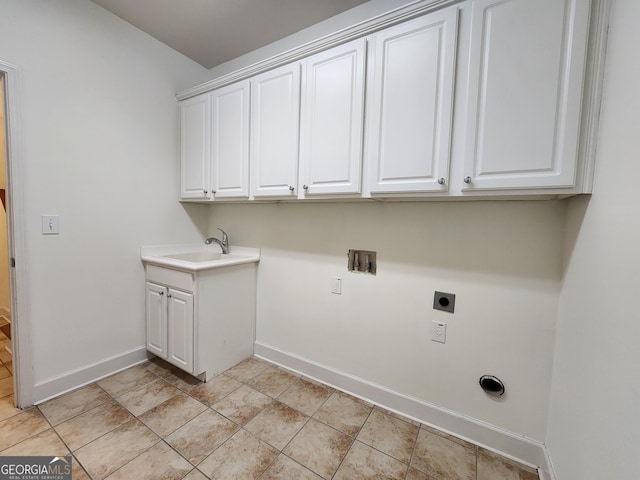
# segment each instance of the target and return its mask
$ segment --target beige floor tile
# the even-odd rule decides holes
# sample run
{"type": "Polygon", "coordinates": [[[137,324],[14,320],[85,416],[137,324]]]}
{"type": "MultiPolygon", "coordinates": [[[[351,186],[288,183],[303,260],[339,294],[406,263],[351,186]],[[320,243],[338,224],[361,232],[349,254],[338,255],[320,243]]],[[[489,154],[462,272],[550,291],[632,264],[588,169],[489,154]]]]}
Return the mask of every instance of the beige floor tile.
{"type": "Polygon", "coordinates": [[[166,442],[170,445],[194,465],[198,464],[203,460],[237,431],[239,427],[235,424],[216,412],[208,409],[184,425],[166,438],[166,442]]]}
{"type": "Polygon", "coordinates": [[[95,384],[91,384],[48,401],[38,406],[38,407],[53,426],[55,426],[69,419],[95,407],[111,400],[111,397],[101,388],[95,384]]]}
{"type": "Polygon", "coordinates": [[[160,479],[165,480],[180,480],[194,467],[167,445],[163,442],[159,442],[151,448],[140,455],[109,476],[107,480],[156,480],[160,479]]]}
{"type": "Polygon", "coordinates": [[[148,364],[141,364],[132,367],[108,377],[97,382],[104,390],[114,397],[118,397],[134,389],[138,388],[156,380],[158,377],[146,368],[148,364]]]}
{"type": "Polygon", "coordinates": [[[210,455],[198,466],[199,470],[212,479],[223,479],[252,480],[259,477],[280,452],[244,430],[240,430],[210,455]]]}
{"type": "Polygon", "coordinates": [[[53,429],[50,428],[29,438],[3,451],[1,456],[62,456],[69,455],[70,451],[53,429]]]}
{"type": "Polygon", "coordinates": [[[189,391],[189,394],[201,402],[209,406],[211,406],[242,386],[242,383],[235,379],[224,374],[222,374],[205,383],[202,383],[189,391]]]}
{"type": "Polygon", "coordinates": [[[23,411],[14,406],[14,395],[10,395],[5,397],[0,398],[0,421],[16,415],[23,411]]]}
{"type": "Polygon", "coordinates": [[[50,425],[38,409],[34,408],[23,412],[0,422],[0,452],[23,441],[24,440],[50,428],[50,425]]]}
{"type": "Polygon", "coordinates": [[[337,469],[347,453],[353,441],[352,437],[345,434],[316,420],[311,419],[285,448],[283,453],[326,479],[330,479],[337,469]]]}
{"type": "Polygon", "coordinates": [[[264,410],[245,425],[245,429],[254,434],[279,450],[282,450],[287,444],[304,425],[307,421],[309,417],[281,403],[276,401],[267,406],[264,410]]]}
{"type": "Polygon", "coordinates": [[[3,379],[11,376],[11,373],[9,369],[4,366],[4,364],[0,364],[0,379],[3,379]]]}
{"type": "Polygon", "coordinates": [[[60,424],[55,427],[58,433],[72,451],[74,451],[96,439],[108,432],[131,420],[133,417],[129,412],[113,400],[108,402],[83,413],[60,424]]]}
{"type": "Polygon", "coordinates": [[[13,378],[12,376],[8,376],[8,377],[0,379],[0,398],[13,394],[13,378]]]}
{"type": "Polygon", "coordinates": [[[77,459],[74,457],[72,461],[72,480],[91,480],[89,476],[82,467],[77,459]]]}
{"type": "Polygon", "coordinates": [[[471,449],[421,428],[411,462],[411,466],[435,478],[445,478],[449,480],[476,480],[476,451],[471,449]]]}
{"type": "Polygon", "coordinates": [[[374,409],[359,433],[357,439],[364,443],[405,463],[409,463],[419,430],[419,427],[384,413],[379,410],[374,409]]]}
{"type": "Polygon", "coordinates": [[[539,477],[535,469],[521,464],[484,449],[480,448],[478,451],[477,468],[477,480],[538,480],[539,477]]]}
{"type": "Polygon", "coordinates": [[[156,377],[156,380],[143,386],[117,397],[118,401],[134,415],[138,416],[179,394],[180,390],[162,379],[156,377]]]}
{"type": "Polygon", "coordinates": [[[271,366],[270,364],[255,357],[250,357],[224,372],[225,374],[244,382],[247,382],[255,377],[271,366]]]}
{"type": "Polygon", "coordinates": [[[319,480],[323,478],[286,456],[281,454],[276,459],[263,475],[260,478],[260,480],[319,480]]]}
{"type": "Polygon", "coordinates": [[[313,382],[302,379],[292,385],[278,397],[279,401],[310,416],[314,414],[318,409],[329,397],[334,391],[332,388],[313,382]]]}
{"type": "Polygon", "coordinates": [[[373,479],[404,480],[407,465],[356,440],[333,478],[335,480],[364,480],[373,479]]]}
{"type": "Polygon", "coordinates": [[[426,473],[420,471],[410,466],[405,479],[406,480],[433,480],[433,477],[429,477],[426,473]]]}
{"type": "Polygon", "coordinates": [[[185,476],[183,480],[209,480],[207,477],[198,470],[197,469],[193,469],[187,476],[185,476]]]}
{"type": "Polygon", "coordinates": [[[348,395],[338,392],[334,392],[324,404],[319,409],[313,416],[322,422],[339,430],[353,437],[357,435],[372,410],[372,407],[357,399],[348,395]]]}
{"type": "Polygon", "coordinates": [[[248,385],[264,394],[274,398],[278,397],[281,394],[290,386],[297,381],[299,377],[277,367],[270,367],[252,379],[247,382],[248,385]]]}
{"type": "Polygon", "coordinates": [[[257,391],[246,385],[242,386],[218,402],[214,404],[212,408],[231,420],[240,425],[244,425],[268,406],[273,400],[269,397],[257,391]]]}
{"type": "Polygon", "coordinates": [[[155,444],[161,439],[135,418],[76,451],[75,455],[85,469],[94,480],[101,480],[132,460],[155,444]]]}
{"type": "Polygon", "coordinates": [[[207,409],[208,407],[182,392],[142,414],[139,419],[158,435],[164,438],[207,409]]]}

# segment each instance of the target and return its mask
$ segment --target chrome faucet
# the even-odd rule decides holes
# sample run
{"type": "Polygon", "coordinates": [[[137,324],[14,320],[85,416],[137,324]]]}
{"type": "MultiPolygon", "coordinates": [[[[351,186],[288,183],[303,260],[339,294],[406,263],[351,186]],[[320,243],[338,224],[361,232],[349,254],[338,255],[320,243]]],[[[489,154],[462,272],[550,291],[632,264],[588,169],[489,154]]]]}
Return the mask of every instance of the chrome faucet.
{"type": "Polygon", "coordinates": [[[222,233],[222,240],[212,237],[206,239],[205,242],[206,245],[210,245],[212,243],[216,243],[221,247],[223,255],[224,254],[228,254],[229,252],[229,248],[228,237],[227,233],[223,230],[219,228],[218,228],[222,233]]]}

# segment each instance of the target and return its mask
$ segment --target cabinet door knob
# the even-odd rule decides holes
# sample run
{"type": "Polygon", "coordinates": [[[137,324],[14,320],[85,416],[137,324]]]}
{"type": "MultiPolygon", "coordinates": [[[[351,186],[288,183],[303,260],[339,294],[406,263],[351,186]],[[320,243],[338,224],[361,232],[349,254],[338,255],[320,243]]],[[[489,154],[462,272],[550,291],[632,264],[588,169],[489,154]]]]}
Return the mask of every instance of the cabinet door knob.
{"type": "Polygon", "coordinates": [[[443,185],[447,182],[446,181],[444,177],[442,177],[438,179],[438,184],[443,185]]]}
{"type": "Polygon", "coordinates": [[[309,186],[308,188],[308,185],[303,185],[303,189],[306,190],[308,190],[309,186]]]}
{"type": "Polygon", "coordinates": [[[162,296],[164,295],[164,292],[161,291],[160,293],[159,291],[159,295],[162,296]]]}
{"type": "Polygon", "coordinates": [[[290,185],[289,188],[289,189],[292,193],[294,191],[294,187],[290,185]]]}
{"type": "Polygon", "coordinates": [[[168,298],[172,298],[172,295],[170,294],[167,295],[168,298]]]}
{"type": "Polygon", "coordinates": [[[464,176],[464,183],[469,184],[470,184],[472,179],[471,178],[470,176],[466,176],[465,178],[464,176]]]}
{"type": "Polygon", "coordinates": [[[208,191],[207,190],[203,190],[204,195],[207,195],[208,193],[208,191]]]}

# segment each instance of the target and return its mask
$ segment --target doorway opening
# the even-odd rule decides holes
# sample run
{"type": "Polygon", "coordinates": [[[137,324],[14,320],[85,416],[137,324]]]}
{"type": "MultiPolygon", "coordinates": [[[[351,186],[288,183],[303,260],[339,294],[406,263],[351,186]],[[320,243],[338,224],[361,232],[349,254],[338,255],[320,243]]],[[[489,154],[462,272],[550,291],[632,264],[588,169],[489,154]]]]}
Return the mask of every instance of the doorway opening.
{"type": "Polygon", "coordinates": [[[0,201],[1,205],[0,212],[0,402],[5,403],[14,403],[13,356],[13,351],[11,343],[11,290],[10,285],[8,236],[6,206],[6,190],[7,186],[6,175],[7,150],[6,145],[4,75],[0,79],[0,201]]]}

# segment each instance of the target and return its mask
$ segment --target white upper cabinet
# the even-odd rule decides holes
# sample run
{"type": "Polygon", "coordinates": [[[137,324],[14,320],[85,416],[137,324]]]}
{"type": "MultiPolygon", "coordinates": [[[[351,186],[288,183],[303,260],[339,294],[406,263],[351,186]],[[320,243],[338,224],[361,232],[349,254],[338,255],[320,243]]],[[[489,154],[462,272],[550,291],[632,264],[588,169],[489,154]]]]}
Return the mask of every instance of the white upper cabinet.
{"type": "Polygon", "coordinates": [[[388,193],[419,192],[442,192],[447,190],[450,154],[458,9],[452,7],[381,31],[371,36],[369,64],[368,99],[366,119],[366,137],[369,191],[372,195],[388,193]]]}
{"type": "Polygon", "coordinates": [[[181,199],[195,201],[293,200],[331,198],[472,198],[534,196],[547,197],[591,192],[607,23],[605,0],[464,0],[443,8],[431,2],[415,2],[400,11],[350,27],[181,93],[182,174],[181,199]]]}
{"type": "Polygon", "coordinates": [[[359,39],[309,57],[302,62],[302,89],[300,155],[300,176],[299,185],[303,189],[298,193],[303,196],[342,194],[357,194],[361,193],[362,150],[365,66],[366,44],[365,39],[359,39]]]}
{"type": "Polygon", "coordinates": [[[572,188],[575,183],[580,131],[580,116],[588,30],[589,0],[473,0],[471,14],[470,52],[468,60],[469,76],[467,91],[465,157],[463,190],[572,188]]]}
{"type": "Polygon", "coordinates": [[[300,92],[300,64],[296,63],[278,68],[251,78],[251,138],[250,145],[252,185],[251,192],[254,197],[284,197],[295,198],[297,194],[299,122],[300,92]]]}
{"type": "Polygon", "coordinates": [[[240,199],[249,197],[249,138],[250,88],[249,79],[212,91],[211,96],[211,125],[212,129],[211,142],[211,187],[214,199],[240,199]]]}
{"type": "Polygon", "coordinates": [[[204,199],[209,198],[210,191],[209,184],[210,151],[210,95],[206,93],[180,102],[181,128],[181,198],[188,199],[204,199]]]}

